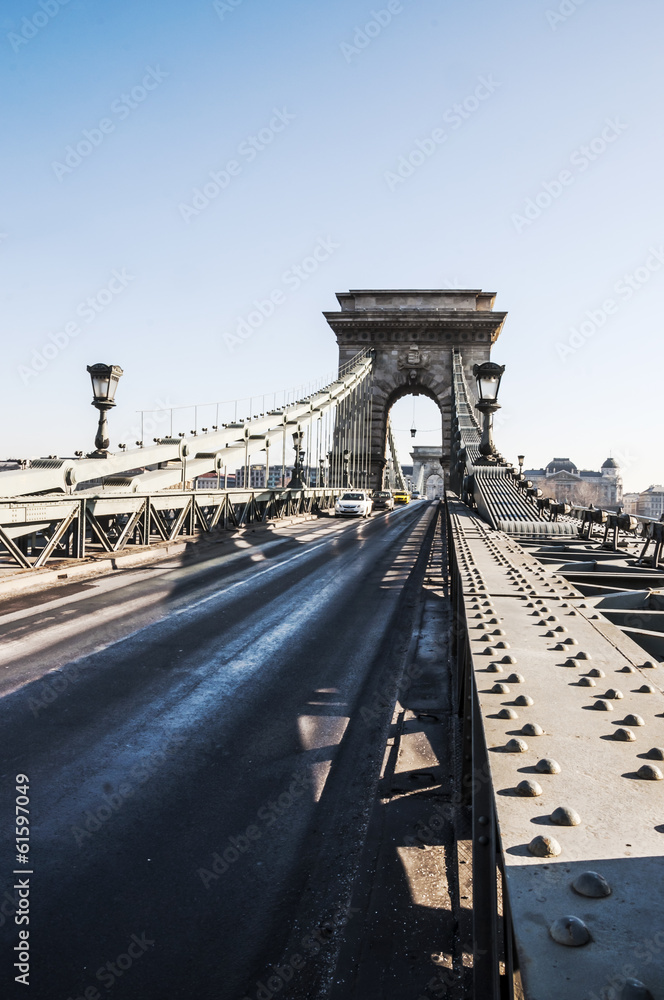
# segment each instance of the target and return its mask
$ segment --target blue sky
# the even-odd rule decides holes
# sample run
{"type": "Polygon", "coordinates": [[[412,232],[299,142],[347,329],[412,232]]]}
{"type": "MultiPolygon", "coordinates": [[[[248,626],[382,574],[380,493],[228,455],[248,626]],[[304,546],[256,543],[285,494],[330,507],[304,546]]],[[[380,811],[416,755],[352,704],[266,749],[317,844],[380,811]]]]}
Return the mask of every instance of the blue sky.
{"type": "MultiPolygon", "coordinates": [[[[497,444],[508,457],[524,452],[527,465],[540,466],[556,455],[570,455],[579,467],[597,468],[611,451],[620,461],[628,489],[664,480],[660,432],[662,353],[658,304],[664,273],[661,115],[663,8],[653,0],[560,1],[406,0],[383,3],[246,0],[151,4],[125,0],[5,0],[0,17],[1,87],[6,153],[0,225],[3,366],[1,456],[64,453],[91,447],[95,426],[85,365],[102,360],[125,368],[111,422],[112,443],[132,438],[136,410],[253,395],[307,382],[334,370],[337,345],[321,313],[336,307],[335,292],[354,288],[472,287],[498,292],[496,307],[510,314],[493,358],[506,366],[497,444]],[[448,136],[406,180],[394,182],[398,163],[440,127],[448,136]],[[279,304],[248,340],[232,343],[238,323],[276,290],[283,293],[279,304]],[[323,240],[326,259],[298,287],[293,270],[323,240]],[[463,121],[450,109],[469,100],[463,121]]],[[[436,416],[421,398],[415,403],[419,445],[437,441],[436,416]]],[[[412,400],[395,417],[402,454],[408,450],[412,400]]]]}

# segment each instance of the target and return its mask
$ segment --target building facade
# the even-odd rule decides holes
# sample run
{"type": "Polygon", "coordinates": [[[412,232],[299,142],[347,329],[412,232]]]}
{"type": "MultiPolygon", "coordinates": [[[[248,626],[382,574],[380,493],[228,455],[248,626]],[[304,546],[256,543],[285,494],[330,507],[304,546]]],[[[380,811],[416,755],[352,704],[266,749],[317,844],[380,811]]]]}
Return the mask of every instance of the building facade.
{"type": "Polygon", "coordinates": [[[603,464],[600,471],[588,470],[579,470],[568,457],[553,459],[544,469],[524,470],[525,477],[543,491],[544,495],[563,501],[567,500],[575,504],[599,506],[608,509],[622,505],[623,497],[623,487],[620,469],[616,460],[610,457],[603,464]]]}

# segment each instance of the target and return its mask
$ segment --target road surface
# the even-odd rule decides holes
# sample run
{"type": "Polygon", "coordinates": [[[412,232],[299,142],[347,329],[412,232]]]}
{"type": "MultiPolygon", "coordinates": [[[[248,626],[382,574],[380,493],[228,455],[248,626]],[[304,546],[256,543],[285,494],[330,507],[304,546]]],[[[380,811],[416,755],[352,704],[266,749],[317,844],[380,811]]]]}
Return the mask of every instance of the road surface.
{"type": "Polygon", "coordinates": [[[11,829],[15,775],[28,776],[31,828],[29,867],[2,848],[3,898],[0,932],[7,955],[18,942],[12,885],[29,880],[30,989],[16,983],[6,958],[3,964],[3,995],[45,1000],[104,997],[149,1000],[269,1000],[272,995],[323,997],[330,990],[346,927],[357,917],[352,898],[392,715],[392,705],[409,646],[437,507],[422,501],[366,521],[341,522],[330,518],[236,538],[193,565],[161,564],[0,604],[0,725],[2,729],[3,824],[11,829]]]}

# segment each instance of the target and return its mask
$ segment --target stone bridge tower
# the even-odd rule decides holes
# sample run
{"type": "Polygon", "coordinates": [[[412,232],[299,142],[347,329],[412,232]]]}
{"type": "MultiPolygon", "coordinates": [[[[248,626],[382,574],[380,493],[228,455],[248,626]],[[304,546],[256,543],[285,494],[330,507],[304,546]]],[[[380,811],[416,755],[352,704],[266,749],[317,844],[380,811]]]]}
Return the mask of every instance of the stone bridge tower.
{"type": "Polygon", "coordinates": [[[489,359],[491,347],[501,332],[507,313],[492,311],[496,294],[473,290],[355,290],[336,294],[341,310],[323,314],[337,337],[340,366],[362,350],[369,347],[375,351],[370,466],[372,487],[381,487],[386,458],[387,419],[391,406],[402,396],[423,394],[434,400],[442,414],[442,466],[448,469],[450,458],[452,358],[453,347],[461,350],[466,375],[471,392],[474,388],[473,365],[489,359]]]}

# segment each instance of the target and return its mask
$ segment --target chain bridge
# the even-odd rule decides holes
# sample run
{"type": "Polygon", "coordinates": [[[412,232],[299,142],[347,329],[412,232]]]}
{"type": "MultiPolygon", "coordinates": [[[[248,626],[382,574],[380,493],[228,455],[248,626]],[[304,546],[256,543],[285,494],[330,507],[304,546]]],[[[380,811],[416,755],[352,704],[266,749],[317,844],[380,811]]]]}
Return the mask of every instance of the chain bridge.
{"type": "MultiPolygon", "coordinates": [[[[324,314],[339,346],[339,369],[334,379],[295,400],[187,432],[172,424],[170,436],[111,451],[108,426],[122,369],[99,364],[90,368],[99,420],[94,452],[43,457],[0,472],[0,675],[5,775],[29,775],[34,817],[31,846],[39,892],[31,922],[49,968],[34,975],[34,998],[101,996],[106,967],[136,939],[150,942],[126,978],[111,977],[117,997],[352,998],[583,1000],[615,997],[664,999],[664,897],[660,891],[664,846],[664,523],[546,497],[498,449],[492,430],[504,368],[490,357],[506,320],[491,292],[455,290],[352,290],[337,296],[340,309],[324,314]],[[428,396],[440,409],[440,446],[413,449],[413,482],[421,490],[431,474],[445,478],[445,499],[414,501],[355,520],[335,516],[335,504],[345,493],[407,488],[389,411],[408,394],[428,396]],[[259,461],[265,482],[251,485],[259,461]]],[[[13,948],[18,907],[12,855],[3,849],[6,882],[0,935],[13,948]]]]}

